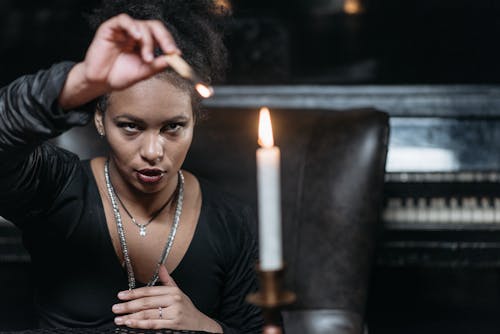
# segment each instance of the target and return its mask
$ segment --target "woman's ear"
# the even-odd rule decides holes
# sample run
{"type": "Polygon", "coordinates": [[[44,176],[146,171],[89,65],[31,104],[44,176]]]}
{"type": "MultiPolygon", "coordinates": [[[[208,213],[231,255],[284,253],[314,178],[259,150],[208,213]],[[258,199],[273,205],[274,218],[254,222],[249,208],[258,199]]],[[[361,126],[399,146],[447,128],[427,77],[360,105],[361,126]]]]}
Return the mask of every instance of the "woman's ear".
{"type": "Polygon", "coordinates": [[[104,121],[103,119],[104,115],[102,111],[98,110],[96,110],[94,114],[94,121],[98,134],[102,137],[106,136],[105,135],[104,125],[104,121]]]}

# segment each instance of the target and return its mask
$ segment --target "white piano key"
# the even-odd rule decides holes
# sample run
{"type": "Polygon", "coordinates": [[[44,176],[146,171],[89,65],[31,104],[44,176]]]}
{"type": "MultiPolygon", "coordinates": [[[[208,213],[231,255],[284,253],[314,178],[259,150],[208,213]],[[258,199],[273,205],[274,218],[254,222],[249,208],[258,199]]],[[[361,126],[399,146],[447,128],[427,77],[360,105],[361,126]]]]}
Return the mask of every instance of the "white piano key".
{"type": "Polygon", "coordinates": [[[493,207],[494,213],[494,222],[496,223],[500,223],[500,198],[494,198],[494,209],[493,207]]]}
{"type": "Polygon", "coordinates": [[[459,223],[461,220],[461,211],[458,200],[457,198],[451,198],[449,204],[450,216],[449,218],[450,222],[455,223],[459,223]]]}
{"type": "Polygon", "coordinates": [[[407,198],[405,201],[405,210],[403,210],[404,214],[404,216],[403,214],[404,220],[402,221],[411,222],[415,222],[417,219],[417,212],[415,207],[414,200],[413,198],[407,198]]]}
{"type": "Polygon", "coordinates": [[[488,198],[485,197],[481,198],[481,206],[480,210],[484,213],[482,218],[484,223],[493,223],[494,221],[494,212],[493,208],[490,204],[490,202],[488,198]]]}
{"type": "Polygon", "coordinates": [[[419,222],[426,222],[430,219],[428,219],[429,209],[426,203],[426,199],[424,198],[418,198],[417,202],[416,215],[416,221],[419,222]]]}
{"type": "Polygon", "coordinates": [[[450,221],[450,212],[448,208],[446,206],[446,202],[445,198],[434,198],[433,201],[433,205],[431,206],[434,206],[437,213],[437,221],[441,223],[446,223],[450,221]]]}
{"type": "Polygon", "coordinates": [[[392,214],[391,218],[393,222],[394,221],[398,222],[400,221],[404,221],[403,202],[401,198],[394,198],[389,201],[389,207],[391,208],[392,214]]]}
{"type": "Polygon", "coordinates": [[[460,223],[471,223],[472,221],[472,216],[471,199],[469,198],[463,198],[462,201],[460,221],[460,223]]]}
{"type": "Polygon", "coordinates": [[[383,213],[383,219],[386,221],[392,221],[390,222],[396,221],[396,213],[398,209],[401,205],[397,203],[402,201],[397,198],[391,198],[387,200],[387,205],[383,213]]]}
{"type": "Polygon", "coordinates": [[[385,208],[383,211],[382,216],[383,221],[393,222],[394,220],[394,210],[393,210],[389,208],[385,208]]]}
{"type": "Polygon", "coordinates": [[[472,217],[471,218],[471,222],[474,223],[482,223],[484,219],[483,218],[483,212],[479,206],[477,198],[473,197],[475,198],[470,198],[470,208],[472,217]]]}

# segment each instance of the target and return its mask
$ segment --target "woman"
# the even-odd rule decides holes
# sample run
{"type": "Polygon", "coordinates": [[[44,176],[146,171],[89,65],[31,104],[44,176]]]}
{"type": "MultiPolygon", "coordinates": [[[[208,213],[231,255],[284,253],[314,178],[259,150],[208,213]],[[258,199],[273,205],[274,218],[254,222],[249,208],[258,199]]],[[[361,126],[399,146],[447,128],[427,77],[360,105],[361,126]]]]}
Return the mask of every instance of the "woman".
{"type": "Polygon", "coordinates": [[[207,81],[222,68],[224,54],[220,36],[211,24],[218,14],[210,1],[192,1],[108,1],[94,15],[92,19],[100,25],[83,61],[76,64],[62,63],[33,75],[20,78],[0,91],[0,214],[22,228],[25,245],[32,257],[36,286],[35,302],[41,327],[77,327],[100,326],[112,323],[137,328],[162,328],[198,330],[221,333],[256,333],[261,331],[262,321],[259,310],[245,302],[244,297],[256,288],[253,266],[255,262],[255,243],[250,231],[248,209],[181,168],[191,142],[199,102],[191,86],[170,69],[166,61],[155,49],[161,48],[161,53],[180,54],[179,45],[185,58],[207,81]],[[74,126],[87,124],[98,101],[94,118],[98,133],[109,143],[110,155],[82,162],[73,154],[50,145],[47,140],[74,126]],[[158,20],[164,4],[167,21],[158,20]]]}

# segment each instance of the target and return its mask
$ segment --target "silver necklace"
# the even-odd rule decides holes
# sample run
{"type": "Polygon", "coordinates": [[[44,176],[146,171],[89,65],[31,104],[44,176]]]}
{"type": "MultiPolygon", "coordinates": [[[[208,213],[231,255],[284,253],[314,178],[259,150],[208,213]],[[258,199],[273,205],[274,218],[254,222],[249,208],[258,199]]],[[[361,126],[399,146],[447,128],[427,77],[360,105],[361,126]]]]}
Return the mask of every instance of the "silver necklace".
{"type": "MultiPolygon", "coordinates": [[[[135,277],[130,259],[121,217],[116,199],[116,193],[109,178],[109,160],[105,162],[104,170],[106,185],[111,202],[116,224],[121,247],[127,272],[129,289],[134,289],[136,284],[135,277]]],[[[152,286],[156,284],[160,267],[164,264],[167,257],[171,249],[177,230],[182,211],[184,191],[184,177],[180,169],[178,173],[179,178],[177,200],[172,226],[166,243],[151,279],[147,284],[147,286],[152,286]]]]}
{"type": "Polygon", "coordinates": [[[146,228],[163,210],[171,201],[173,198],[175,193],[171,195],[169,199],[163,204],[161,208],[157,210],[145,224],[139,224],[132,215],[116,192],[114,192],[114,196],[117,198],[119,203],[127,214],[131,220],[131,221],[135,226],[139,227],[139,235],[142,237],[146,236],[146,228]]]}

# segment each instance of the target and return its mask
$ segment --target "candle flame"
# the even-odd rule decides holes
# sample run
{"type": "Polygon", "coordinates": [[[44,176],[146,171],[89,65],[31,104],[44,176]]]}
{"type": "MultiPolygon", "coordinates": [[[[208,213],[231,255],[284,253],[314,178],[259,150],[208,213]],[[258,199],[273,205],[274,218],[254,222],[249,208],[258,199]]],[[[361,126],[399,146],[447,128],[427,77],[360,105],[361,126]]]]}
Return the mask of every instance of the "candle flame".
{"type": "Polygon", "coordinates": [[[221,14],[224,14],[224,11],[231,12],[233,7],[230,0],[215,0],[214,2],[216,7],[218,7],[216,11],[217,12],[221,14]]]}
{"type": "Polygon", "coordinates": [[[363,12],[363,7],[361,3],[361,0],[345,0],[344,5],[344,11],[345,13],[353,15],[354,14],[359,14],[363,12]]]}
{"type": "Polygon", "coordinates": [[[259,121],[258,140],[259,145],[266,148],[269,148],[274,146],[272,127],[269,109],[265,107],[260,109],[259,121]]]}
{"type": "Polygon", "coordinates": [[[213,87],[205,85],[201,83],[197,83],[195,86],[196,91],[200,94],[200,96],[204,98],[208,98],[212,96],[214,93],[213,87]]]}

